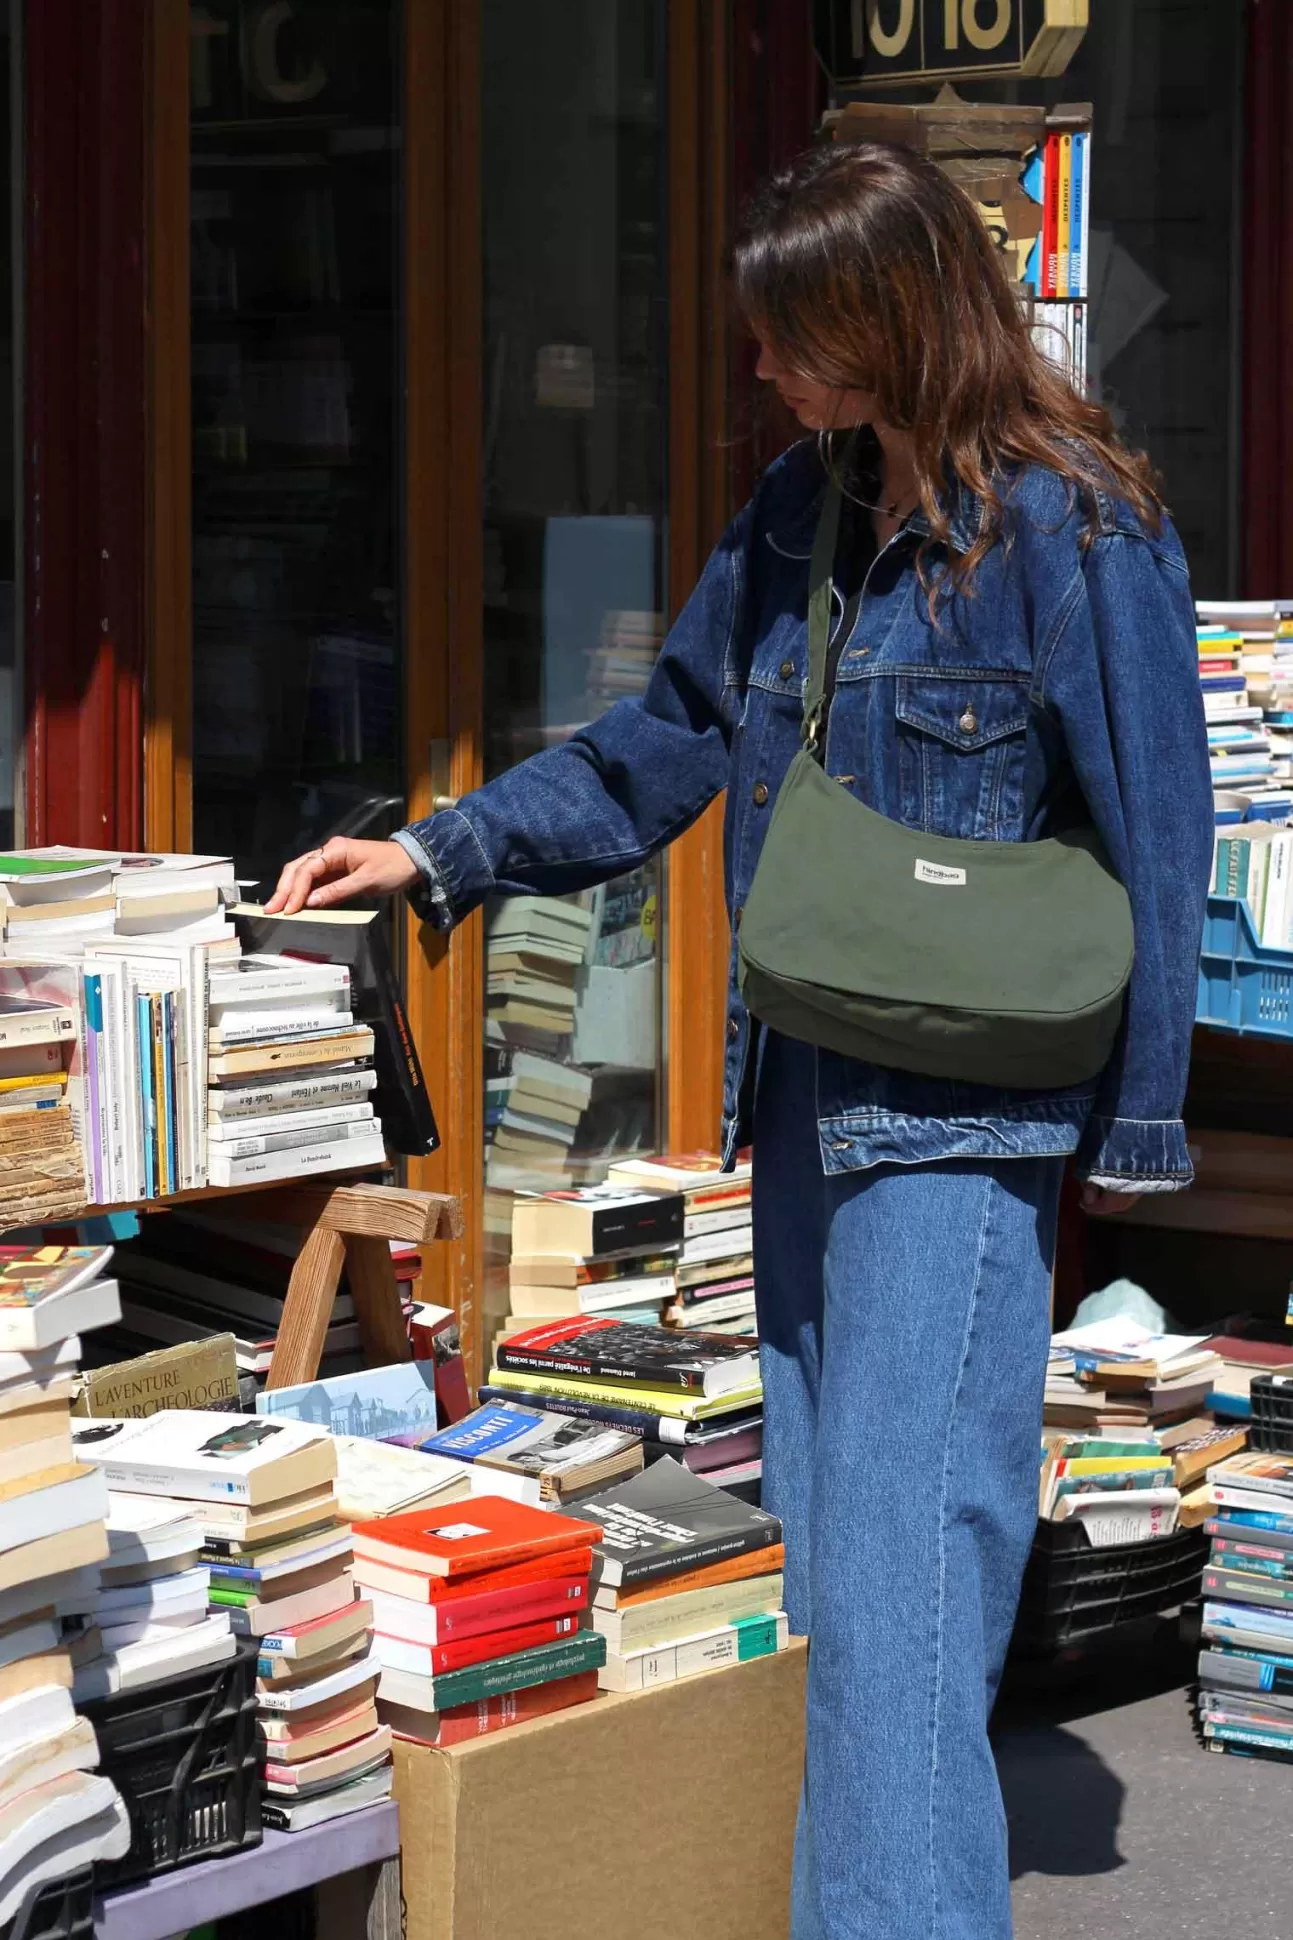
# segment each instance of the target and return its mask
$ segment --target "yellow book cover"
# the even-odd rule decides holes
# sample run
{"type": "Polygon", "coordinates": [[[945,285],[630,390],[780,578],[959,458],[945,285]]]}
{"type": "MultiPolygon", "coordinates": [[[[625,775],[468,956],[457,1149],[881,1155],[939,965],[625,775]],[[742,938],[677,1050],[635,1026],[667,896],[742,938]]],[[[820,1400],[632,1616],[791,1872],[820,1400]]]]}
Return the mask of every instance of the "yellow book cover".
{"type": "Polygon", "coordinates": [[[581,1398],[597,1406],[626,1408],[634,1412],[674,1417],[683,1420],[698,1420],[758,1405],[762,1399],[761,1385],[715,1398],[679,1390],[657,1391],[631,1384],[553,1375],[536,1369],[512,1370],[493,1368],[489,1376],[489,1386],[559,1397],[581,1398]]]}
{"type": "Polygon", "coordinates": [[[1072,294],[1071,264],[1072,158],[1072,135],[1060,134],[1059,145],[1058,215],[1057,228],[1057,280],[1055,294],[1057,298],[1069,298],[1072,294]]]}

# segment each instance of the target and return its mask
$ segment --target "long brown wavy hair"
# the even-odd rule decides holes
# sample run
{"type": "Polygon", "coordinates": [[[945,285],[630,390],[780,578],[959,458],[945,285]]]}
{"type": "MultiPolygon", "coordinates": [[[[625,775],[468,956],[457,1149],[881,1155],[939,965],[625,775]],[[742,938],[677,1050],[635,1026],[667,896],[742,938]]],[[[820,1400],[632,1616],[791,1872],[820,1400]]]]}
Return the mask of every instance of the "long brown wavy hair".
{"type": "Polygon", "coordinates": [[[912,436],[919,497],[933,537],[947,548],[953,585],[967,590],[978,564],[1001,534],[1010,476],[1021,466],[1040,464],[1064,479],[1092,525],[1097,489],[1120,497],[1155,531],[1164,511],[1150,461],[1121,444],[1107,410],[1083,397],[1035,345],[1003,257],[970,199],[937,165],[903,146],[839,143],[812,149],[770,179],[753,201],[734,247],[734,292],[743,315],[786,364],[822,384],[871,392],[881,421],[912,436]],[[985,506],[978,536],[968,552],[958,555],[950,539],[948,494],[957,480],[985,506]]]}

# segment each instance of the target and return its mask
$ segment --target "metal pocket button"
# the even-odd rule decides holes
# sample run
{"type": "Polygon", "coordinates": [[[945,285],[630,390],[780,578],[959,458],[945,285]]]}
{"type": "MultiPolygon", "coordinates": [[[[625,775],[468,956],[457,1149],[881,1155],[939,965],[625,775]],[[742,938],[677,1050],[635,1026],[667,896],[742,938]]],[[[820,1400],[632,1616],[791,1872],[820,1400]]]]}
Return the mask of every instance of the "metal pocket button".
{"type": "Polygon", "coordinates": [[[978,718],[972,707],[967,707],[959,720],[958,725],[962,732],[972,735],[978,728],[978,718]]]}
{"type": "Polygon", "coordinates": [[[755,805],[761,807],[767,804],[769,797],[769,790],[766,782],[760,781],[753,786],[752,797],[755,805]]]}

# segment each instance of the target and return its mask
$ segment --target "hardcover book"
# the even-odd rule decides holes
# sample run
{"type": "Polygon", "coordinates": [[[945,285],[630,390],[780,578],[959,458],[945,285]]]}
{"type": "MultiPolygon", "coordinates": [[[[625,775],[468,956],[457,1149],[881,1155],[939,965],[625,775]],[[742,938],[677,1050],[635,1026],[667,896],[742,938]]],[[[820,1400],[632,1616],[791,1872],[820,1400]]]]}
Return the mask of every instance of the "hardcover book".
{"type": "Polygon", "coordinates": [[[678,1389],[713,1399],[747,1390],[759,1381],[758,1353],[747,1340],[692,1330],[661,1328],[606,1319],[580,1318],[532,1328],[501,1343],[496,1354],[497,1367],[512,1374],[532,1372],[634,1383],[651,1390],[678,1389]]]}
{"type": "Polygon", "coordinates": [[[384,1668],[378,1686],[378,1698],[420,1710],[443,1711],[458,1705],[479,1702],[504,1691],[516,1690],[600,1668],[606,1657],[605,1639],[593,1630],[582,1630],[564,1639],[456,1671],[430,1676],[384,1668]]]}
{"type": "Polygon", "coordinates": [[[683,1239],[684,1202],[681,1194],[661,1194],[601,1187],[516,1198],[513,1207],[513,1248],[520,1255],[557,1254],[590,1259],[609,1254],[676,1247],[683,1239]]]}
{"type": "Polygon", "coordinates": [[[207,1339],[165,1348],[106,1366],[85,1370],[73,1413],[79,1417],[124,1419],[145,1417],[165,1409],[195,1409],[234,1413],[239,1407],[238,1370],[232,1333],[221,1333],[207,1339]]]}

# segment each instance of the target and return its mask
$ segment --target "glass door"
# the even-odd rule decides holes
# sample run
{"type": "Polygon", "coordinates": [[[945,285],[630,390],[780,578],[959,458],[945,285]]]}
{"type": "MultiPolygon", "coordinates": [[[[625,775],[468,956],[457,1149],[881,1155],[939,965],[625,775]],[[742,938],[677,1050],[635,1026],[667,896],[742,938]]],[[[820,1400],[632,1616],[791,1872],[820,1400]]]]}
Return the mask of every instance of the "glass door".
{"type": "Polygon", "coordinates": [[[265,883],[285,859],[340,833],[381,838],[406,821],[402,727],[401,468],[401,7],[398,0],[205,0],[190,7],[190,202],[192,525],[192,837],[196,850],[234,854],[241,873],[265,883]]]}
{"type": "MultiPolygon", "coordinates": [[[[483,308],[483,761],[485,778],[566,737],[605,709],[643,690],[663,636],[666,606],[668,417],[666,6],[663,0],[575,0],[537,8],[527,0],[492,0],[480,10],[481,192],[483,308]]],[[[582,897],[501,901],[485,911],[483,1031],[485,1326],[506,1314],[512,1194],[600,1181],[617,1154],[659,1148],[663,1123],[662,871],[654,864],[582,897]]]]}

